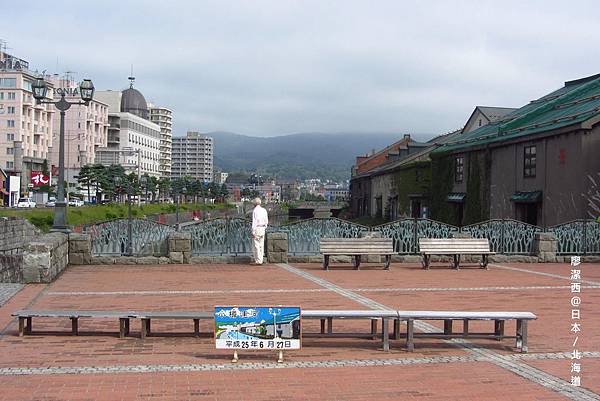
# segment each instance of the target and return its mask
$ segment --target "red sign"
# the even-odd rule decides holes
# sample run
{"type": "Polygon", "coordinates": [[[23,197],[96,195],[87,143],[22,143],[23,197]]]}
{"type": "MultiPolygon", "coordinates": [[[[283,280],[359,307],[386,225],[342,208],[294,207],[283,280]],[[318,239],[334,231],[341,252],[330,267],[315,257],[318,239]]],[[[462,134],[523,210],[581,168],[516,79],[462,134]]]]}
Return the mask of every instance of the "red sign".
{"type": "Polygon", "coordinates": [[[45,175],[41,172],[37,171],[32,171],[30,183],[35,187],[39,187],[44,185],[48,185],[50,182],[50,177],[45,175]]]}

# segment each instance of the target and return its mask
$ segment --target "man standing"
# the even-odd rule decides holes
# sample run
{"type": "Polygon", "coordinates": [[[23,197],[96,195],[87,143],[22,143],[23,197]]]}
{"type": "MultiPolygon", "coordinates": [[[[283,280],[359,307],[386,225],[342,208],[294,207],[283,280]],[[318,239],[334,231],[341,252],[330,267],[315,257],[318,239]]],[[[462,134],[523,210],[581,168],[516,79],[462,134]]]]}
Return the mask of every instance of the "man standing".
{"type": "Polygon", "coordinates": [[[255,206],[254,210],[253,208],[252,221],[253,255],[255,264],[259,265],[263,265],[264,245],[265,234],[268,223],[268,215],[266,210],[261,205],[261,199],[257,197],[253,202],[255,206]]]}

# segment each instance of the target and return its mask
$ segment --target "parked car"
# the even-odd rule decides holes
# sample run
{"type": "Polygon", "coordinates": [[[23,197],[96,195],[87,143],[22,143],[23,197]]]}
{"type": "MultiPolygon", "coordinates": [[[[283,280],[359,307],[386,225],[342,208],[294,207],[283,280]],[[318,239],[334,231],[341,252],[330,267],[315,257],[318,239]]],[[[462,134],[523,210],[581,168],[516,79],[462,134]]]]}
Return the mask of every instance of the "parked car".
{"type": "Polygon", "coordinates": [[[55,207],[56,202],[56,198],[54,197],[50,197],[46,203],[45,206],[48,207],[55,207]]]}
{"type": "Polygon", "coordinates": [[[28,198],[20,198],[17,205],[18,208],[35,208],[36,206],[36,204],[32,199],[28,198]]]}
{"type": "Polygon", "coordinates": [[[84,206],[84,201],[79,199],[70,199],[68,203],[69,206],[80,207],[80,206],[84,206]]]}

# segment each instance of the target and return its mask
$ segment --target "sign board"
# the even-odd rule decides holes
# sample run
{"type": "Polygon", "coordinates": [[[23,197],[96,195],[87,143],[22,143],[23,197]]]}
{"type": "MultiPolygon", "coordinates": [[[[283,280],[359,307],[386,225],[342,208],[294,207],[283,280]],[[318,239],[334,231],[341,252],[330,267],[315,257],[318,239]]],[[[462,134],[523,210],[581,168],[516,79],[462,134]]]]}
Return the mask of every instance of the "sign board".
{"type": "Polygon", "coordinates": [[[48,185],[50,182],[50,177],[46,175],[39,171],[32,171],[31,174],[31,178],[30,182],[31,186],[35,187],[39,187],[44,185],[48,185]]]}
{"type": "Polygon", "coordinates": [[[249,307],[215,306],[215,340],[217,349],[234,349],[292,350],[301,348],[301,318],[300,307],[285,307],[281,306],[265,307],[249,307]]]}

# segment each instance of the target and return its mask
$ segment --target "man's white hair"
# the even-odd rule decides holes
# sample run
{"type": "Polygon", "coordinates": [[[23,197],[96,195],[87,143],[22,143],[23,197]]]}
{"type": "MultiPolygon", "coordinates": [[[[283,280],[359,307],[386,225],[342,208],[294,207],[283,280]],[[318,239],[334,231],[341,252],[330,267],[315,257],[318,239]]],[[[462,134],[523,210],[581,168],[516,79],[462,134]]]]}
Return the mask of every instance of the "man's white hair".
{"type": "Polygon", "coordinates": [[[254,205],[261,205],[262,202],[260,198],[258,197],[256,197],[253,201],[254,205]]]}

